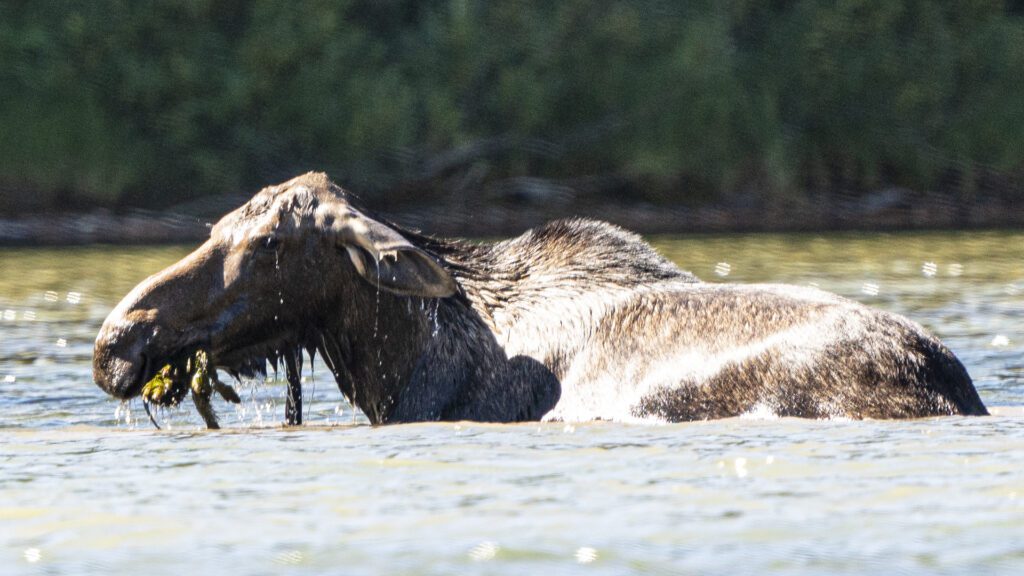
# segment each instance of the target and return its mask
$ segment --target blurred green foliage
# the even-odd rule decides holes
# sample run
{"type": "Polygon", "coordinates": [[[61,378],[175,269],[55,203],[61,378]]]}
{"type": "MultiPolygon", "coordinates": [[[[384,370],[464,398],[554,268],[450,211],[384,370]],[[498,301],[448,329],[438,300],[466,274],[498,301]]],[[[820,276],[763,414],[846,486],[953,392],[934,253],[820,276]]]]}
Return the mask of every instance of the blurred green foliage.
{"type": "Polygon", "coordinates": [[[669,1],[299,0],[288,3],[264,0],[93,0],[58,2],[5,0],[0,9],[0,211],[128,205],[164,206],[214,193],[252,191],[304,170],[321,169],[365,195],[430,201],[448,193],[459,175],[474,174],[473,185],[519,176],[557,179],[610,175],[630,184],[615,191],[626,200],[693,202],[752,195],[761,201],[899,186],[973,199],[980,191],[1024,198],[1024,3],[989,0],[793,0],[669,1]]]}

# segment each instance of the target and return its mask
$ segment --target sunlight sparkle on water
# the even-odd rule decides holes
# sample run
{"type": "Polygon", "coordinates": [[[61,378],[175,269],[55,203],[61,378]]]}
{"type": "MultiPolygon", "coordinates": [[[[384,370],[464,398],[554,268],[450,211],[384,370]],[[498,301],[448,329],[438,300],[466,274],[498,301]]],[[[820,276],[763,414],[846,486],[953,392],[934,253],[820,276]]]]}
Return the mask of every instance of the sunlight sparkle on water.
{"type": "Polygon", "coordinates": [[[472,548],[468,554],[470,558],[476,561],[488,561],[494,559],[501,547],[496,543],[492,541],[484,541],[472,548]]]}
{"type": "Polygon", "coordinates": [[[298,550],[291,550],[289,551],[281,552],[276,556],[274,560],[277,564],[288,565],[298,565],[303,562],[304,556],[302,552],[298,550]]]}
{"type": "Polygon", "coordinates": [[[743,478],[748,475],[747,464],[747,458],[739,457],[734,460],[734,468],[737,478],[743,478]]]}
{"type": "Polygon", "coordinates": [[[574,556],[578,563],[587,564],[594,562],[598,556],[597,550],[591,547],[584,546],[577,549],[574,556]]]}
{"type": "Polygon", "coordinates": [[[994,347],[1007,347],[1010,343],[1009,339],[1003,335],[996,335],[991,341],[990,345],[994,347]]]}

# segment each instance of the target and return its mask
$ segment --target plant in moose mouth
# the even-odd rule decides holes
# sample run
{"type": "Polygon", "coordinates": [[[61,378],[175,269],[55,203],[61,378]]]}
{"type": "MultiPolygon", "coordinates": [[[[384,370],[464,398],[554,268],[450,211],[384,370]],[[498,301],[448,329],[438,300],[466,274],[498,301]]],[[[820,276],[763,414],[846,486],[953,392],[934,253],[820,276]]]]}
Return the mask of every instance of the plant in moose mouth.
{"type": "Polygon", "coordinates": [[[142,389],[143,402],[146,412],[154,426],[160,428],[153,417],[149,407],[150,403],[162,406],[177,406],[190,390],[195,406],[209,429],[219,429],[219,425],[210,401],[213,392],[216,391],[225,401],[238,404],[241,399],[232,387],[219,381],[216,375],[216,370],[210,370],[208,353],[200,349],[189,355],[179,358],[164,366],[142,389]]]}

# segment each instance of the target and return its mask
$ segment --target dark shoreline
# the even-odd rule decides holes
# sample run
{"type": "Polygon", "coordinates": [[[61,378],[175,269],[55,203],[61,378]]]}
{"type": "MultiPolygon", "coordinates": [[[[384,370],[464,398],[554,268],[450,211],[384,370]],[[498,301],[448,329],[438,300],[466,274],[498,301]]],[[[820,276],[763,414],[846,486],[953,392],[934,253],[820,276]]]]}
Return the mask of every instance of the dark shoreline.
{"type": "MultiPolygon", "coordinates": [[[[450,205],[379,212],[395,222],[438,236],[487,237],[507,237],[552,219],[577,216],[607,220],[642,234],[681,234],[704,233],[954,230],[1024,228],[1024,205],[1015,206],[1010,202],[981,202],[969,205],[955,204],[935,197],[932,201],[882,205],[862,202],[821,205],[804,202],[764,207],[744,206],[659,206],[648,204],[591,203],[586,205],[538,206],[516,206],[490,205],[475,207],[450,205]]],[[[83,213],[0,216],[0,246],[51,246],[97,244],[158,244],[200,241],[208,236],[210,226],[220,216],[137,210],[121,214],[101,210],[83,213]]]]}

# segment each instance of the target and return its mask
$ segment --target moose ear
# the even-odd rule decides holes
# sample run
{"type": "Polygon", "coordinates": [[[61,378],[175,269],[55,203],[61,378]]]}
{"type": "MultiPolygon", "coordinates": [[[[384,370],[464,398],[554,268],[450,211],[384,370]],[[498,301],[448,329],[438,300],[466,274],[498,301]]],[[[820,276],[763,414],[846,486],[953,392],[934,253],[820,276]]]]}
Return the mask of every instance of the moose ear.
{"type": "Polygon", "coordinates": [[[336,219],[330,227],[336,232],[336,242],[343,247],[360,275],[372,285],[400,295],[428,298],[441,298],[453,295],[457,290],[456,282],[446,269],[428,253],[412,244],[397,231],[382,223],[349,209],[343,218],[336,219]]]}

